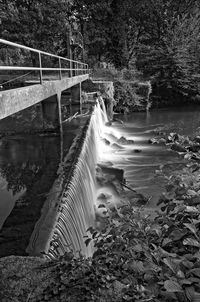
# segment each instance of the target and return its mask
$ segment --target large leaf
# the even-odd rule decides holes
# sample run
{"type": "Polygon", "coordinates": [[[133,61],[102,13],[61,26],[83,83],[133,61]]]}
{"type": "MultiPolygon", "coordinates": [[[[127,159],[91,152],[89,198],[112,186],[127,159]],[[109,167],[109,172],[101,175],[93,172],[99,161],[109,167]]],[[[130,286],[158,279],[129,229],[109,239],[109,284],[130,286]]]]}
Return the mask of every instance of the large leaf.
{"type": "Polygon", "coordinates": [[[199,302],[200,300],[200,293],[196,292],[194,287],[192,286],[188,287],[186,287],[185,292],[187,297],[189,301],[194,302],[199,302]]]}
{"type": "MultiPolygon", "coordinates": [[[[195,268],[189,271],[189,272],[196,276],[200,278],[200,268],[195,268]]],[[[199,281],[200,283],[200,280],[199,281]]]]}
{"type": "Polygon", "coordinates": [[[200,260],[200,251],[196,252],[198,253],[195,253],[194,257],[195,257],[200,260]]]}
{"type": "Polygon", "coordinates": [[[176,229],[172,231],[170,235],[170,239],[171,238],[176,241],[181,239],[185,234],[185,232],[181,230],[177,229],[176,229]]]}
{"type": "Polygon", "coordinates": [[[198,247],[200,247],[200,243],[196,240],[192,238],[187,238],[183,240],[183,244],[186,245],[198,247]]]}
{"type": "Polygon", "coordinates": [[[132,251],[139,252],[143,251],[143,249],[142,245],[138,243],[139,244],[137,244],[131,248],[134,250],[132,251]]]}
{"type": "Polygon", "coordinates": [[[164,283],[164,289],[165,287],[166,291],[171,292],[181,292],[183,291],[182,288],[178,282],[171,280],[166,280],[164,283]]]}
{"type": "Polygon", "coordinates": [[[173,240],[169,238],[164,238],[164,239],[162,243],[163,248],[164,247],[170,243],[174,241],[173,240]]]}
{"type": "Polygon", "coordinates": [[[188,223],[184,223],[184,224],[192,233],[196,235],[197,231],[196,226],[194,224],[188,223]]]}
{"type": "Polygon", "coordinates": [[[199,213],[199,211],[196,207],[192,206],[186,206],[185,211],[191,213],[191,212],[194,213],[199,213]]]}
{"type": "Polygon", "coordinates": [[[187,191],[187,195],[191,196],[195,196],[197,194],[196,191],[190,189],[187,191]]]}
{"type": "Polygon", "coordinates": [[[193,286],[188,286],[190,287],[186,287],[185,290],[186,295],[189,301],[193,302],[194,300],[194,296],[195,290],[193,286]]]}
{"type": "MultiPolygon", "coordinates": [[[[167,257],[171,257],[176,258],[177,256],[177,254],[175,253],[170,253],[163,249],[164,248],[159,247],[159,250],[162,255],[163,256],[167,257]]],[[[171,239],[170,242],[172,242],[171,239]]]]}
{"type": "Polygon", "coordinates": [[[175,274],[177,272],[178,268],[177,264],[175,263],[174,262],[171,258],[164,258],[163,261],[175,274]]]}
{"type": "Polygon", "coordinates": [[[131,262],[129,267],[134,271],[140,273],[145,271],[145,269],[142,261],[133,261],[131,262]]]}

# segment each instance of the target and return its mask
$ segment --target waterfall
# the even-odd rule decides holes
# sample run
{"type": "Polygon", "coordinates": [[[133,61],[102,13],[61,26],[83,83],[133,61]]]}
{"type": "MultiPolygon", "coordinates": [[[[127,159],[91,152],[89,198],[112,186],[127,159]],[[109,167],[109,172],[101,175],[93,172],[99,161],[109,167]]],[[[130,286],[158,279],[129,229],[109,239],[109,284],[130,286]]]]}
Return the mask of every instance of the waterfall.
{"type": "Polygon", "coordinates": [[[99,99],[99,103],[98,101],[97,106],[100,106],[102,110],[102,113],[99,107],[99,110],[101,112],[103,121],[105,122],[103,123],[107,123],[108,122],[108,118],[105,105],[103,98],[100,96],[99,99]]]}
{"type": "MultiPolygon", "coordinates": [[[[96,166],[99,156],[100,145],[101,140],[100,137],[104,127],[104,124],[107,120],[104,102],[101,102],[101,106],[97,103],[90,118],[82,140],[82,145],[79,149],[79,153],[76,157],[76,161],[71,169],[70,175],[63,179],[63,185],[57,180],[53,189],[43,208],[41,216],[35,227],[34,231],[31,237],[29,245],[27,249],[28,254],[33,255],[39,255],[41,252],[47,254],[51,258],[62,255],[67,251],[71,250],[75,253],[81,251],[82,255],[91,256],[93,252],[92,244],[86,247],[85,240],[86,231],[89,227],[94,225],[95,217],[95,206],[97,186],[96,185],[96,166]],[[58,193],[55,195],[56,189],[58,193]],[[62,190],[62,194],[58,192],[62,190]]],[[[72,151],[78,146],[76,140],[71,147],[72,151]]]]}

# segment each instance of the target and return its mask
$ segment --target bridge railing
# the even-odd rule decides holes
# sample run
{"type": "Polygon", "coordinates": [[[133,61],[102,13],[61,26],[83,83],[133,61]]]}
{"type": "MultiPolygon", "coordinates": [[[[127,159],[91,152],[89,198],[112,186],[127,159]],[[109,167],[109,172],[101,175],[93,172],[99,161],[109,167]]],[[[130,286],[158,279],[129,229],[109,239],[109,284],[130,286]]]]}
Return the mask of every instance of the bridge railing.
{"type": "Polygon", "coordinates": [[[44,81],[55,80],[60,80],[67,77],[72,77],[89,73],[88,64],[78,61],[73,60],[46,52],[15,43],[2,39],[0,39],[0,90],[9,89],[9,87],[14,81],[26,85],[30,85],[36,83],[40,83],[41,85],[44,81]]]}

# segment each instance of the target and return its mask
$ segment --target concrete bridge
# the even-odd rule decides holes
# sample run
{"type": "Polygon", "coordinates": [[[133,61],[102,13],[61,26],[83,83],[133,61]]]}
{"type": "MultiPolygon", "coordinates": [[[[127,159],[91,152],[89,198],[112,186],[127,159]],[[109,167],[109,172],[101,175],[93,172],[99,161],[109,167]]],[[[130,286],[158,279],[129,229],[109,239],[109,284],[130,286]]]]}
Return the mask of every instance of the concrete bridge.
{"type": "Polygon", "coordinates": [[[61,126],[61,98],[62,94],[67,92],[73,103],[81,103],[81,83],[89,78],[89,72],[88,65],[82,62],[77,61],[58,56],[52,54],[0,39],[1,50],[10,48],[11,49],[5,57],[6,65],[0,66],[0,90],[0,120],[36,104],[42,101],[43,117],[55,125],[54,127],[61,126]],[[12,55],[16,58],[17,54],[21,61],[26,61],[24,58],[28,56],[29,60],[26,64],[29,66],[19,66],[10,63],[12,55]],[[12,81],[16,80],[18,84],[22,82],[24,87],[22,87],[7,89],[6,84],[12,81]],[[12,79],[9,78],[11,74],[12,79]]]}

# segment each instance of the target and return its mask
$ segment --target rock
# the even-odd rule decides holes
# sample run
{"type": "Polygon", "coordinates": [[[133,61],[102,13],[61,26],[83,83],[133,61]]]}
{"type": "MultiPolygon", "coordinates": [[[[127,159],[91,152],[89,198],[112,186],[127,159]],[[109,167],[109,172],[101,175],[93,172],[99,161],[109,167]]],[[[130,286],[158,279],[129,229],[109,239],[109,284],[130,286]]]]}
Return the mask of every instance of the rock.
{"type": "Polygon", "coordinates": [[[121,137],[116,141],[121,144],[126,144],[127,142],[126,138],[122,136],[123,137],[121,137]]]}
{"type": "Polygon", "coordinates": [[[199,151],[200,149],[200,145],[198,144],[194,145],[196,144],[189,146],[188,145],[187,150],[195,153],[199,151]]]}
{"type": "Polygon", "coordinates": [[[148,142],[150,144],[156,144],[154,143],[159,144],[165,144],[166,143],[166,139],[164,138],[160,138],[154,137],[156,138],[149,139],[148,142]]]}
{"type": "Polygon", "coordinates": [[[117,181],[123,182],[124,176],[124,171],[123,169],[115,168],[111,166],[109,167],[107,164],[106,166],[104,165],[99,164],[98,166],[101,168],[102,176],[103,174],[105,178],[108,178],[109,176],[113,178],[119,180],[117,181]]]}
{"type": "Polygon", "coordinates": [[[114,121],[112,122],[116,122],[120,124],[121,124],[125,123],[121,120],[116,118],[112,120],[114,121]]]}
{"type": "Polygon", "coordinates": [[[125,149],[123,147],[115,143],[114,142],[111,146],[112,148],[116,150],[119,149],[125,149]]]}
{"type": "Polygon", "coordinates": [[[113,141],[117,141],[117,137],[115,136],[111,133],[105,133],[105,137],[106,135],[109,139],[109,140],[113,141]]]}
{"type": "Polygon", "coordinates": [[[140,149],[133,149],[133,152],[138,153],[142,152],[142,150],[140,149]]]}
{"type": "Polygon", "coordinates": [[[167,141],[168,143],[177,141],[179,139],[179,135],[176,133],[170,133],[167,139],[167,141]]]}
{"type": "Polygon", "coordinates": [[[102,163],[104,164],[99,163],[98,166],[99,168],[103,168],[112,167],[113,165],[113,163],[109,161],[105,161],[105,162],[102,163]]]}
{"type": "Polygon", "coordinates": [[[159,143],[160,144],[165,144],[166,142],[167,141],[163,138],[160,138],[159,143]]]}
{"type": "Polygon", "coordinates": [[[111,195],[107,193],[101,193],[97,198],[98,200],[102,200],[107,201],[107,200],[112,198],[112,195],[111,195]]]}
{"type": "Polygon", "coordinates": [[[106,145],[110,145],[110,141],[105,138],[102,139],[102,140],[106,145]]]}
{"type": "Polygon", "coordinates": [[[171,149],[177,152],[186,152],[186,149],[178,143],[175,143],[171,145],[171,149]]]}
{"type": "Polygon", "coordinates": [[[134,140],[127,140],[126,138],[122,136],[121,138],[117,140],[118,143],[123,145],[127,145],[135,143],[134,142],[134,140]]]}

